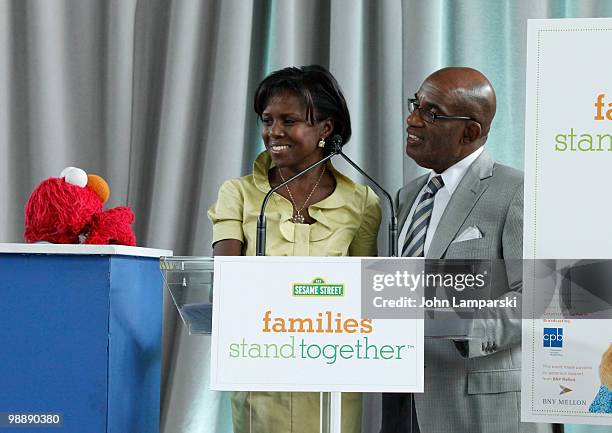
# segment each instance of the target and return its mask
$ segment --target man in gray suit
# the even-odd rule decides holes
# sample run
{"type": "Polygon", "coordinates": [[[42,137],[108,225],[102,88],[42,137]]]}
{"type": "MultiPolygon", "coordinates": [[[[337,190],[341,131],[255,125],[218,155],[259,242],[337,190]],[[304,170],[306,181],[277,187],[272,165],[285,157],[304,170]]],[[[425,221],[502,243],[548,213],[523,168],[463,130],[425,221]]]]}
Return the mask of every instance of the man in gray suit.
{"type": "MultiPolygon", "coordinates": [[[[433,259],[522,259],[523,177],[521,172],[495,162],[484,148],[496,108],[495,92],[489,80],[475,69],[454,67],[439,70],[429,76],[409,103],[406,152],[417,164],[432,171],[403,187],[398,194],[400,230],[399,249],[403,256],[422,256],[433,259]]],[[[383,414],[382,433],[410,432],[419,430],[424,433],[506,433],[550,431],[550,426],[520,422],[521,319],[519,309],[510,309],[492,317],[476,319],[471,322],[467,334],[479,336],[473,339],[426,339],[424,394],[414,394],[414,404],[409,394],[383,394],[383,414]]],[[[522,262],[517,261],[502,263],[496,274],[502,276],[492,281],[491,298],[516,296],[519,307],[522,282],[522,262]]]]}

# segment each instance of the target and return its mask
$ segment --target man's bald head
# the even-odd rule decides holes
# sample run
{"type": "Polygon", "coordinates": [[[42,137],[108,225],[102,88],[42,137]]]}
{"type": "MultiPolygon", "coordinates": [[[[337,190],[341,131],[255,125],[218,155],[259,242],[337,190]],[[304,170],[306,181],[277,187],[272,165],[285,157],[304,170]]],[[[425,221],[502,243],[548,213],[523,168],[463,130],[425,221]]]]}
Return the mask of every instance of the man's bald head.
{"type": "Polygon", "coordinates": [[[481,73],[475,69],[463,67],[449,67],[437,71],[426,78],[416,94],[416,107],[407,118],[407,129],[406,154],[421,166],[432,169],[440,173],[480,148],[486,141],[496,109],[496,99],[494,90],[488,79],[481,73]]]}
{"type": "Polygon", "coordinates": [[[479,71],[468,67],[448,67],[439,70],[428,76],[423,84],[424,86],[429,82],[435,83],[438,88],[443,87],[448,93],[449,101],[456,110],[463,115],[471,117],[480,123],[482,127],[482,135],[486,138],[496,111],[496,96],[492,85],[488,79],[479,71]]]}

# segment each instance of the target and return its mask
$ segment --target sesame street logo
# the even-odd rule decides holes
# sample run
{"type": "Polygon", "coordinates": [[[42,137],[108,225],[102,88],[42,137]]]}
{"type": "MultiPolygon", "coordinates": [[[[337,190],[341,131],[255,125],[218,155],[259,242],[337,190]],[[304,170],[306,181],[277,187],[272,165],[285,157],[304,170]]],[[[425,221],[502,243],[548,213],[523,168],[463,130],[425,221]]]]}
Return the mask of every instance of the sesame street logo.
{"type": "Polygon", "coordinates": [[[292,293],[294,297],[340,297],[344,296],[344,284],[327,284],[322,278],[318,277],[313,279],[312,283],[299,283],[293,284],[293,288],[292,293]]]}

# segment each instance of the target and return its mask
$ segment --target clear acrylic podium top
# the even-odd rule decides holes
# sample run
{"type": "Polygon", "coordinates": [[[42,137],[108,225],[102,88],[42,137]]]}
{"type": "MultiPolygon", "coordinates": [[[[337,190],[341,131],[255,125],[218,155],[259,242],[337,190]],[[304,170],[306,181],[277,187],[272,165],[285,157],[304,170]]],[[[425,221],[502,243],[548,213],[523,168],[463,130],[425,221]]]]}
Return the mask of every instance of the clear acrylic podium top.
{"type": "Polygon", "coordinates": [[[165,286],[169,292],[182,320],[187,328],[189,334],[210,335],[212,327],[212,296],[214,263],[212,257],[173,256],[175,257],[160,257],[160,269],[163,275],[165,286]]]}

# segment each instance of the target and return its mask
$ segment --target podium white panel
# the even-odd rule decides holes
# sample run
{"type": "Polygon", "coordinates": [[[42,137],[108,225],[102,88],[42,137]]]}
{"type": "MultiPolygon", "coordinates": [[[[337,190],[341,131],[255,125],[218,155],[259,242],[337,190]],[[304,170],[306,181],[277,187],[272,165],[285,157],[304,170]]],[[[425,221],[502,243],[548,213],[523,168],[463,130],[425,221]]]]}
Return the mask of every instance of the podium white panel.
{"type": "Polygon", "coordinates": [[[379,392],[423,392],[423,321],[416,319],[369,319],[361,316],[361,258],[340,257],[215,257],[214,271],[212,375],[211,388],[216,390],[253,391],[344,391],[379,392]]]}

